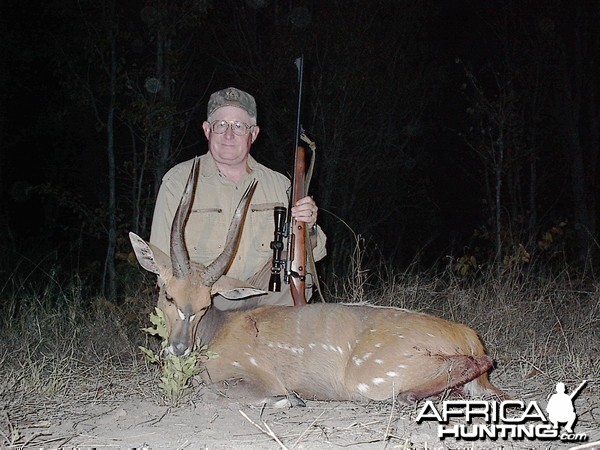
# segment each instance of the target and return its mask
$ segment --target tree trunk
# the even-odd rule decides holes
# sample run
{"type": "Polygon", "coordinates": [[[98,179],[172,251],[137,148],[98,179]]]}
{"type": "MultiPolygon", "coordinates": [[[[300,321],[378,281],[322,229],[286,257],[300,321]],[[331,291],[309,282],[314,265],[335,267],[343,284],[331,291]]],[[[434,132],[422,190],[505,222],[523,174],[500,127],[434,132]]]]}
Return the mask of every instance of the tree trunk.
{"type": "MultiPolygon", "coordinates": [[[[115,254],[117,242],[117,219],[116,186],[115,139],[114,123],[116,103],[117,62],[116,53],[116,24],[110,27],[109,35],[110,53],[109,94],[110,98],[107,115],[107,141],[106,145],[108,164],[108,186],[109,190],[108,207],[109,218],[108,229],[108,241],[106,258],[105,263],[105,295],[109,300],[114,301],[117,299],[117,289],[115,259],[115,254]]],[[[111,17],[115,17],[114,10],[114,5],[110,5],[111,11],[111,17]]]]}
{"type": "Polygon", "coordinates": [[[496,245],[495,264],[500,271],[502,260],[502,222],[501,218],[502,214],[502,180],[504,160],[504,138],[502,129],[503,123],[500,126],[500,136],[498,146],[492,144],[492,150],[497,155],[493,155],[495,179],[495,196],[494,200],[495,208],[495,231],[496,245]]]}
{"type": "MultiPolygon", "coordinates": [[[[156,66],[157,76],[161,83],[161,89],[159,92],[159,97],[164,106],[172,103],[171,77],[169,63],[168,59],[171,52],[171,39],[165,31],[159,28],[157,35],[157,55],[156,66]]],[[[157,162],[155,174],[154,195],[155,199],[157,195],[162,181],[162,178],[166,171],[169,163],[172,151],[172,140],[173,128],[170,119],[167,125],[160,130],[159,134],[157,154],[157,162]]]]}
{"type": "Polygon", "coordinates": [[[595,91],[589,88],[588,78],[590,73],[586,41],[586,22],[585,15],[580,11],[577,15],[578,28],[575,35],[574,48],[574,59],[569,61],[567,48],[561,48],[560,70],[564,98],[561,106],[563,131],[567,159],[570,163],[571,189],[572,195],[574,224],[576,237],[577,253],[577,260],[580,266],[584,267],[588,262],[594,248],[595,224],[595,196],[593,196],[595,179],[595,168],[592,163],[596,160],[598,149],[593,147],[593,138],[588,141],[584,138],[589,129],[593,129],[594,120],[597,120],[597,113],[589,117],[586,112],[596,111],[595,100],[595,91]],[[590,141],[590,148],[584,148],[581,143],[590,141]],[[587,104],[591,107],[590,111],[585,111],[587,104]]]}
{"type": "Polygon", "coordinates": [[[594,225],[592,220],[591,211],[594,199],[587,195],[586,190],[586,175],[584,165],[583,148],[582,150],[577,130],[576,128],[569,133],[570,138],[569,145],[566,146],[570,150],[571,162],[570,170],[571,174],[571,187],[573,198],[575,229],[577,242],[578,260],[581,266],[585,265],[590,255],[590,250],[592,246],[592,236],[594,232],[594,225]]]}

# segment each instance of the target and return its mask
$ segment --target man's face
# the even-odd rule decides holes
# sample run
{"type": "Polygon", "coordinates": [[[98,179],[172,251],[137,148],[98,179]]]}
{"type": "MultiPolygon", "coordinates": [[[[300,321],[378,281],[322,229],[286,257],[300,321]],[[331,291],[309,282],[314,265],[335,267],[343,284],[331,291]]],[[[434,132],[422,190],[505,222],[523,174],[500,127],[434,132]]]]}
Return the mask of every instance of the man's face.
{"type": "MultiPolygon", "coordinates": [[[[232,127],[228,127],[224,134],[218,134],[211,131],[209,121],[203,122],[203,129],[208,142],[208,147],[210,152],[217,163],[225,165],[233,166],[245,164],[252,144],[260,131],[258,126],[253,127],[248,134],[241,136],[234,134],[232,127]]],[[[218,120],[224,120],[230,122],[238,121],[250,125],[251,123],[250,117],[245,110],[232,106],[223,106],[215,111],[209,119],[211,123],[218,120]]]]}

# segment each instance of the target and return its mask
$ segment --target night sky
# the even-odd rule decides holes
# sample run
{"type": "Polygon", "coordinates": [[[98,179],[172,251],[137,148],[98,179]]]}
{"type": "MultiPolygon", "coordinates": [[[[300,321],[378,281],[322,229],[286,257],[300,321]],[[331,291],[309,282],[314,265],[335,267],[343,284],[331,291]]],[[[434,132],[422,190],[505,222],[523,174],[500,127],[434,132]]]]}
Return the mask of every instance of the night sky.
{"type": "Polygon", "coordinates": [[[101,265],[106,257],[109,191],[106,124],[110,105],[110,37],[114,38],[116,63],[114,150],[116,169],[117,253],[130,252],[125,233],[133,228],[147,238],[157,181],[168,167],[206,151],[200,127],[209,93],[233,84],[256,95],[262,133],[252,152],[258,160],[288,174],[293,133],[296,95],[294,57],[304,53],[306,71],[302,115],[303,125],[320,148],[312,192],[322,209],[321,222],[330,240],[329,257],[322,267],[324,276],[343,273],[356,238],[347,229],[365,238],[370,262],[380,259],[400,269],[417,260],[425,267],[443,264],[447,256],[474,255],[484,263],[496,254],[494,233],[501,233],[504,255],[510,255],[519,244],[542,260],[552,260],[552,252],[562,252],[575,263],[585,258],[592,238],[598,236],[599,112],[599,2],[527,1],[281,1],[270,0],[181,2],[130,2],[111,11],[109,2],[43,2],[3,0],[1,17],[0,165],[2,250],[6,261],[47,260],[74,272],[101,265]],[[157,156],[161,130],[172,129],[171,148],[166,160],[157,156]],[[552,248],[541,249],[539,239],[554,228],[552,248]],[[150,79],[159,79],[164,87],[153,94],[147,87],[150,79]]]}

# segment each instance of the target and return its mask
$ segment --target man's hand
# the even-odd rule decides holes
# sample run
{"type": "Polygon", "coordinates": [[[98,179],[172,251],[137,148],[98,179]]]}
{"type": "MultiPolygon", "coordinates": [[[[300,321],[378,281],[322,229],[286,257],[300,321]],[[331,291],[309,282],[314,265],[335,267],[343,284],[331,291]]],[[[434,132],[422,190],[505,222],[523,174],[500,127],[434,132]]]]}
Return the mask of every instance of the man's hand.
{"type": "Polygon", "coordinates": [[[298,201],[291,209],[292,217],[298,221],[304,222],[309,229],[317,223],[318,208],[314,200],[311,196],[306,196],[298,201]]]}

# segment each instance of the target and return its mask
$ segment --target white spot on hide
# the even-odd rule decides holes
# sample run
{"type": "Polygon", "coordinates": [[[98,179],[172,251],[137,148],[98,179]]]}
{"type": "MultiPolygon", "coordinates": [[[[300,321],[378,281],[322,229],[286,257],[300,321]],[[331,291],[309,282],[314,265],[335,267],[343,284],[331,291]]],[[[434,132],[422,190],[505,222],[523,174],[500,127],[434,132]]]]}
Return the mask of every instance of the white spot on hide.
{"type": "Polygon", "coordinates": [[[250,357],[249,360],[252,365],[257,366],[258,366],[256,359],[254,357],[250,357]]]}
{"type": "Polygon", "coordinates": [[[241,367],[241,364],[237,361],[233,361],[232,364],[235,367],[241,367]]]}
{"type": "Polygon", "coordinates": [[[396,367],[403,369],[406,368],[406,365],[402,364],[400,364],[396,367]]]}
{"type": "Polygon", "coordinates": [[[383,364],[383,360],[379,359],[375,359],[374,362],[375,363],[379,365],[382,365],[383,364]]]}
{"type": "Polygon", "coordinates": [[[390,371],[386,373],[387,376],[393,378],[398,377],[398,373],[393,371],[390,371]]]}
{"type": "Polygon", "coordinates": [[[370,387],[367,384],[361,383],[357,385],[357,390],[358,388],[359,392],[363,393],[363,394],[369,391],[370,387]]]}
{"type": "Polygon", "coordinates": [[[383,346],[383,345],[382,343],[378,343],[374,345],[376,346],[374,347],[379,348],[383,346]]]}
{"type": "Polygon", "coordinates": [[[291,352],[295,354],[303,354],[305,348],[301,347],[296,347],[291,345],[287,343],[280,343],[276,345],[278,348],[286,350],[291,352]]]}
{"type": "Polygon", "coordinates": [[[374,377],[372,381],[374,385],[378,385],[384,383],[385,381],[385,379],[380,377],[376,377],[375,379],[374,377]]]}
{"type": "Polygon", "coordinates": [[[357,366],[361,366],[364,361],[356,356],[353,356],[352,359],[355,365],[357,366]]]}

